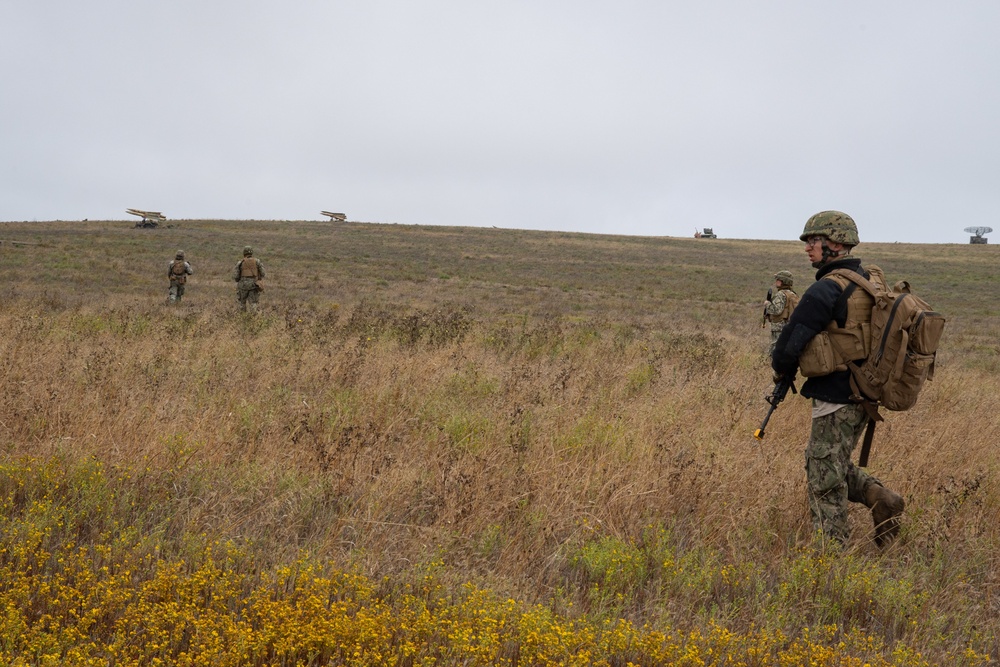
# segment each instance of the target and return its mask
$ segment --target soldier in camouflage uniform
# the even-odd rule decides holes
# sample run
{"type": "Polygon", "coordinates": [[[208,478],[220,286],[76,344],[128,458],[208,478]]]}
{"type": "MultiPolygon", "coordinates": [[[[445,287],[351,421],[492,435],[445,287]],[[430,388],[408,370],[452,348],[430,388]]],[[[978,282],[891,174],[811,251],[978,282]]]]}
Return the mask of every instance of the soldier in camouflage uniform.
{"type": "Polygon", "coordinates": [[[258,305],[259,295],[263,288],[261,282],[265,277],[264,267],[260,260],[253,257],[253,250],[251,246],[245,246],[243,250],[243,259],[236,264],[232,276],[237,285],[237,295],[241,311],[256,312],[258,305]]]}
{"type": "Polygon", "coordinates": [[[193,275],[193,270],[190,264],[185,259],[185,254],[183,250],[178,250],[173,261],[169,262],[168,269],[169,288],[168,295],[168,303],[173,303],[180,302],[184,294],[187,276],[193,275]]]}
{"type": "Polygon", "coordinates": [[[775,282],[773,288],[777,290],[772,293],[770,300],[764,301],[764,318],[770,325],[771,342],[768,352],[768,357],[772,356],[778,338],[798,300],[797,294],[791,289],[793,285],[793,275],[788,271],[780,271],[774,275],[775,282]]]}
{"type": "MultiPolygon", "coordinates": [[[[838,371],[807,378],[800,391],[801,395],[812,399],[812,428],[805,454],[809,504],[814,527],[826,538],[844,544],[850,535],[847,507],[848,502],[862,503],[870,508],[875,526],[875,541],[880,547],[888,544],[898,533],[905,500],[865,470],[852,464],[851,454],[869,419],[851,386],[851,373],[845,364],[838,371]]],[[[874,300],[862,289],[845,289],[836,281],[822,278],[837,268],[852,270],[868,278],[869,274],[862,268],[860,260],[849,253],[859,242],[857,228],[851,216],[835,211],[823,211],[808,219],[800,238],[816,272],[816,282],[807,289],[778,338],[772,358],[775,380],[794,378],[807,345],[823,330],[829,337],[861,335],[863,328],[857,320],[870,311],[874,300]]]]}

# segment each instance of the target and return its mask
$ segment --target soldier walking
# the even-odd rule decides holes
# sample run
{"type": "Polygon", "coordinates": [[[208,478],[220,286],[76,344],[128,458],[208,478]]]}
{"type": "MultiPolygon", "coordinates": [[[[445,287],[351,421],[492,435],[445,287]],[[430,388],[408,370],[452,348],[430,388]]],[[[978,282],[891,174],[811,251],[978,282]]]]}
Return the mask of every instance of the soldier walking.
{"type": "Polygon", "coordinates": [[[809,505],[814,526],[825,538],[844,544],[849,538],[848,502],[862,503],[870,509],[875,527],[875,541],[880,546],[888,545],[898,533],[904,500],[863,468],[854,465],[850,457],[870,418],[851,385],[850,359],[841,350],[870,350],[866,342],[874,299],[864,289],[853,289],[854,283],[840,275],[830,275],[836,268],[852,271],[870,279],[870,274],[850,251],[860,243],[856,224],[850,216],[837,211],[824,211],[813,216],[807,221],[800,237],[812,266],[817,269],[816,280],[806,291],[778,338],[772,358],[776,382],[793,379],[799,370],[807,378],[799,391],[802,396],[812,399],[812,426],[805,454],[809,505]],[[828,357],[829,363],[818,364],[816,359],[828,357]]]}
{"type": "Polygon", "coordinates": [[[266,277],[263,265],[259,259],[253,257],[253,250],[251,246],[245,246],[243,250],[243,259],[236,264],[232,276],[237,285],[237,296],[241,311],[257,312],[259,295],[264,290],[261,281],[266,277]]]}
{"type": "Polygon", "coordinates": [[[181,301],[184,294],[187,276],[193,275],[193,270],[189,262],[185,261],[185,254],[183,250],[178,250],[175,256],[175,259],[170,262],[168,268],[169,287],[168,296],[168,303],[173,304],[181,301]]]}
{"type": "Polygon", "coordinates": [[[764,302],[764,321],[770,324],[770,346],[768,350],[768,357],[772,356],[779,336],[793,310],[798,303],[799,297],[792,289],[793,283],[793,276],[789,271],[783,270],[774,275],[775,282],[773,288],[768,293],[770,298],[764,302]]]}

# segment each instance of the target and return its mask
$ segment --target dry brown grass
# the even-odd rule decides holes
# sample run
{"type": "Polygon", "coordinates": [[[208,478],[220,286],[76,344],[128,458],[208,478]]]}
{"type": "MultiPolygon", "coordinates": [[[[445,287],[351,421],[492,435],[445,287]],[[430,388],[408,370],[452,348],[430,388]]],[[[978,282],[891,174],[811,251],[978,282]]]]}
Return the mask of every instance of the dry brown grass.
{"type": "MultiPolygon", "coordinates": [[[[303,549],[376,575],[398,575],[434,558],[444,559],[456,581],[479,580],[524,599],[601,612],[586,572],[574,564],[584,546],[614,537],[655,557],[654,530],[667,529],[672,551],[770,571],[811,544],[802,467],[809,419],[805,402],[794,396],[774,415],[763,444],[750,437],[767,407],[762,398],[771,386],[758,304],[774,270],[808,274],[798,244],[611,237],[487,230],[297,223],[183,221],[171,230],[131,230],[121,223],[6,225],[1,236],[41,242],[41,247],[0,248],[0,278],[10,287],[0,303],[1,444],[7,457],[95,458],[133,473],[137,489],[167,537],[192,532],[249,541],[267,562],[286,562],[303,549]],[[227,268],[244,242],[254,243],[271,276],[259,317],[236,314],[227,268]],[[182,307],[165,308],[165,265],[176,246],[185,248],[196,269],[182,307]]],[[[957,641],[995,652],[1000,611],[997,520],[1000,504],[994,440],[1000,405],[998,272],[994,246],[880,246],[863,249],[893,277],[905,276],[950,318],[937,377],[911,412],[890,415],[876,436],[871,468],[909,502],[902,538],[883,555],[871,544],[867,511],[854,510],[850,555],[885,575],[913,583],[927,599],[886,638],[918,640],[922,632],[954,633],[957,641]]],[[[780,622],[762,616],[758,603],[720,590],[690,598],[649,578],[630,587],[612,611],[639,620],[721,618],[737,627],[818,622],[828,613],[805,605],[780,622]]]]}

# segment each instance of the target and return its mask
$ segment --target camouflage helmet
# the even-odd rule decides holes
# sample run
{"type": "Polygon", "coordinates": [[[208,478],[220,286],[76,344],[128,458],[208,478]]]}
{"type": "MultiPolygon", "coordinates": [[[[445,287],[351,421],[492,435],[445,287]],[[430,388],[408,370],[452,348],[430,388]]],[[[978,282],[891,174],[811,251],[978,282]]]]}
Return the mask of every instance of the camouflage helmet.
{"type": "Polygon", "coordinates": [[[175,255],[175,259],[179,260],[183,260],[185,258],[185,254],[183,250],[177,250],[177,251],[175,255]]]}
{"type": "Polygon", "coordinates": [[[781,281],[785,285],[789,286],[789,287],[793,286],[793,277],[791,273],[786,270],[782,270],[775,274],[774,275],[774,279],[781,281]]]}
{"type": "Polygon", "coordinates": [[[823,236],[834,242],[853,247],[860,243],[856,224],[850,216],[842,212],[830,210],[821,212],[814,215],[807,220],[803,232],[799,237],[804,243],[810,236],[823,236]]]}
{"type": "Polygon", "coordinates": [[[246,256],[251,256],[253,255],[253,251],[252,247],[248,245],[243,248],[243,255],[246,256]]]}

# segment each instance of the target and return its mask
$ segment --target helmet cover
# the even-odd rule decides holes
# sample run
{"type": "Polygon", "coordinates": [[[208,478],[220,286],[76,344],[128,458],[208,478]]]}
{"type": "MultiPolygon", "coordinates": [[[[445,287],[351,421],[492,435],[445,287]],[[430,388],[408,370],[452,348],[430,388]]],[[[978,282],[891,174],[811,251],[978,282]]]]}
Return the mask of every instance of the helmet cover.
{"type": "Polygon", "coordinates": [[[831,241],[852,247],[860,243],[857,227],[853,219],[848,214],[831,210],[818,213],[808,219],[800,238],[804,242],[811,236],[823,236],[831,241]]]}
{"type": "Polygon", "coordinates": [[[785,285],[789,287],[793,286],[793,277],[791,273],[786,270],[782,270],[775,274],[774,275],[774,279],[781,281],[785,285]]]}

